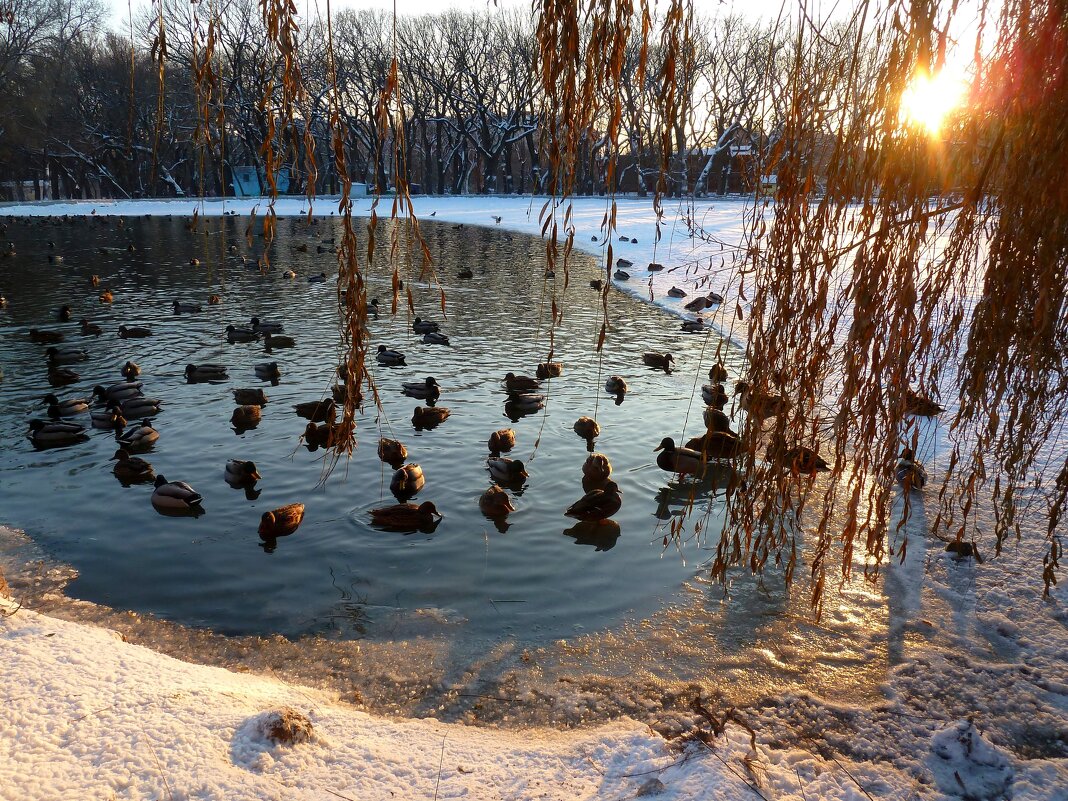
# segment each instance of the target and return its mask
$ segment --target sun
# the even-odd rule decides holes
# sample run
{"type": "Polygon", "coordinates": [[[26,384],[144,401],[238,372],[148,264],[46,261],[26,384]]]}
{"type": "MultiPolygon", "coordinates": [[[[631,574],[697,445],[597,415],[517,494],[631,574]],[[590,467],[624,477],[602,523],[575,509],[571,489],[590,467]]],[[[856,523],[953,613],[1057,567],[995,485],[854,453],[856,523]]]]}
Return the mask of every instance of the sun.
{"type": "Polygon", "coordinates": [[[917,72],[903,92],[899,104],[899,118],[904,124],[924,130],[931,136],[938,136],[947,117],[960,106],[964,98],[966,87],[963,77],[946,70],[933,74],[923,71],[917,72]]]}

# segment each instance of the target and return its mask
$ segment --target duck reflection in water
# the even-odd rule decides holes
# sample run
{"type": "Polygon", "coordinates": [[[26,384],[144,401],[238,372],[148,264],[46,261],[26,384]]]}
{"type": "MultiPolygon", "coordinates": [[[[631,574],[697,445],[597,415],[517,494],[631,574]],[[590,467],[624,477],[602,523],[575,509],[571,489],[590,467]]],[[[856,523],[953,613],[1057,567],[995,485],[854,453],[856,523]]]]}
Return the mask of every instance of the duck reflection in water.
{"type": "Polygon", "coordinates": [[[732,481],[739,475],[730,464],[713,462],[709,462],[703,478],[699,480],[674,481],[659,489],[656,495],[657,508],[653,515],[659,520],[668,520],[673,516],[684,514],[690,506],[700,500],[711,499],[726,491],[732,481]]]}
{"type": "Polygon", "coordinates": [[[576,545],[594,546],[595,551],[608,551],[614,547],[621,533],[620,525],[612,519],[597,521],[580,521],[575,525],[563,531],[563,535],[573,538],[576,545]]]}

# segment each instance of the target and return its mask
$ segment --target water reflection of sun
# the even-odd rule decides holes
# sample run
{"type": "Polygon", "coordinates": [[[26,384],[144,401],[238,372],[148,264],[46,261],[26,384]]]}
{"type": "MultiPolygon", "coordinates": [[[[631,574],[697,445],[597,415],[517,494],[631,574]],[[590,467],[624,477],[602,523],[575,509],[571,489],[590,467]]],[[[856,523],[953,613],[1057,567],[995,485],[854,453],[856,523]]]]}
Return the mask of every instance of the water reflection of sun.
{"type": "Polygon", "coordinates": [[[933,74],[923,71],[917,72],[903,92],[899,104],[899,117],[904,124],[924,130],[931,136],[939,135],[946,118],[961,105],[965,95],[966,86],[963,77],[958,73],[946,69],[933,74]]]}

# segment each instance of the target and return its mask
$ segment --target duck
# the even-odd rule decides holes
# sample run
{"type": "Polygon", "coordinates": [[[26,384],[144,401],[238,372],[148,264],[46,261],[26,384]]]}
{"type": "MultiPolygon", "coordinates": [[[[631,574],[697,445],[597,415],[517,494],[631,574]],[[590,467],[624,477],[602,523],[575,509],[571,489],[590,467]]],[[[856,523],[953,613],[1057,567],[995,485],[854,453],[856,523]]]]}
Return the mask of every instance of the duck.
{"type": "Polygon", "coordinates": [[[390,488],[394,494],[403,500],[402,496],[410,497],[420,491],[426,483],[423,471],[420,465],[415,463],[408,463],[396,470],[391,479],[390,488]]]}
{"type": "Polygon", "coordinates": [[[113,472],[123,483],[140,483],[152,481],[155,476],[153,466],[145,459],[133,456],[124,448],[119,448],[111,458],[115,461],[113,472]]]}
{"type": "Polygon", "coordinates": [[[922,464],[918,462],[912,449],[906,447],[902,452],[895,466],[895,478],[907,490],[912,488],[921,489],[925,486],[927,479],[926,471],[922,464]]]}
{"type": "Polygon", "coordinates": [[[258,530],[260,537],[267,540],[289,535],[296,531],[302,522],[305,510],[304,504],[294,503],[264,513],[261,517],[261,521],[258,530]]]}
{"type": "Polygon", "coordinates": [[[510,372],[505,375],[504,383],[507,391],[511,393],[518,393],[536,391],[540,386],[540,380],[536,378],[524,375],[517,375],[510,372]]]}
{"type": "Polygon", "coordinates": [[[99,286],[100,282],[100,278],[99,275],[93,274],[90,278],[90,285],[95,288],[99,286]]]}
{"type": "Polygon", "coordinates": [[[184,375],[190,383],[218,381],[223,381],[228,378],[227,369],[224,365],[207,363],[198,365],[192,364],[188,364],[184,371],[184,375]]]}
{"type": "Polygon", "coordinates": [[[684,320],[681,324],[681,331],[689,333],[703,333],[705,330],[705,324],[703,318],[698,317],[693,320],[684,320]]]}
{"type": "Polygon", "coordinates": [[[616,269],[613,274],[614,278],[621,281],[627,281],[631,277],[629,273],[621,269],[616,269]]]}
{"type": "Polygon", "coordinates": [[[706,300],[708,307],[718,305],[724,303],[725,299],[724,296],[718,293],[710,291],[706,296],[706,300]]]}
{"type": "Polygon", "coordinates": [[[31,341],[43,344],[58,344],[64,340],[64,334],[61,332],[32,328],[29,331],[29,337],[31,341]]]}
{"type": "Polygon", "coordinates": [[[283,279],[292,280],[297,277],[297,273],[291,269],[286,269],[282,274],[283,279]]]}
{"type": "Polygon", "coordinates": [[[124,417],[131,419],[141,417],[150,417],[156,415],[161,411],[162,401],[158,399],[145,397],[141,395],[137,395],[118,402],[124,417]]]}
{"type": "Polygon", "coordinates": [[[406,382],[402,384],[402,394],[412,398],[421,399],[436,400],[440,397],[441,391],[440,386],[435,378],[431,376],[425,379],[425,382],[406,382]]]}
{"type": "Polygon", "coordinates": [[[683,305],[685,310],[696,313],[707,309],[711,305],[706,296],[699,296],[683,305]]]}
{"type": "Polygon", "coordinates": [[[777,416],[787,411],[790,406],[789,400],[780,395],[768,393],[762,393],[752,390],[749,383],[744,381],[738,381],[735,386],[734,394],[738,399],[739,407],[751,415],[762,421],[768,418],[777,416]]]}
{"type": "Polygon", "coordinates": [[[373,524],[386,528],[406,530],[419,529],[435,525],[443,517],[437,510],[433,502],[426,501],[418,505],[407,503],[398,504],[371,510],[370,513],[373,524]]]}
{"type": "Polygon", "coordinates": [[[192,267],[198,267],[201,263],[199,259],[195,257],[189,259],[188,265],[192,267]]]}
{"type": "Polygon", "coordinates": [[[701,389],[702,399],[707,406],[714,407],[721,410],[729,400],[729,398],[722,384],[718,383],[709,384],[703,385],[701,389]]]}
{"type": "Polygon", "coordinates": [[[202,306],[198,303],[183,303],[178,300],[174,300],[172,306],[173,310],[175,314],[188,313],[197,313],[202,311],[202,306]]]}
{"type": "Polygon", "coordinates": [[[622,502],[621,492],[614,481],[608,480],[602,488],[594,488],[570,506],[565,512],[565,516],[584,521],[596,522],[610,518],[620,510],[622,502]]]}
{"type": "Polygon", "coordinates": [[[377,298],[374,298],[367,304],[366,309],[368,316],[378,320],[380,315],[380,311],[377,298]]]}
{"type": "Polygon", "coordinates": [[[573,425],[573,430],[582,438],[586,440],[591,446],[593,441],[600,433],[600,427],[598,422],[594,419],[587,416],[580,416],[573,425]]]}
{"type": "Polygon", "coordinates": [[[705,458],[701,452],[690,448],[677,448],[672,438],[666,436],[654,450],[659,452],[656,461],[658,467],[670,473],[701,475],[705,469],[705,458]]]}
{"type": "Polygon", "coordinates": [[[542,394],[528,393],[511,394],[506,402],[506,406],[514,411],[522,413],[529,413],[538,411],[545,407],[546,396],[542,394]]]}
{"type": "Polygon", "coordinates": [[[906,402],[905,407],[906,413],[916,416],[925,417],[931,417],[936,416],[944,411],[944,408],[935,401],[928,397],[919,394],[910,389],[906,393],[906,402]]]}
{"type": "Polygon", "coordinates": [[[269,350],[276,348],[290,348],[295,347],[296,343],[293,337],[278,335],[267,332],[264,337],[264,344],[266,349],[269,350]]]}
{"type": "Polygon", "coordinates": [[[726,368],[721,363],[717,362],[711,366],[708,372],[709,380],[714,383],[725,383],[728,379],[728,374],[726,368]]]}
{"type": "Polygon", "coordinates": [[[704,409],[703,414],[703,419],[705,424],[706,430],[730,433],[734,433],[730,427],[730,419],[727,414],[720,409],[715,407],[709,406],[704,409]]]}
{"type": "Polygon", "coordinates": [[[515,509],[507,492],[496,485],[492,485],[479,497],[479,507],[481,511],[487,518],[496,519],[505,517],[515,509]]]}
{"type": "Polygon", "coordinates": [[[642,354],[642,359],[645,364],[650,367],[663,370],[666,373],[670,373],[674,366],[675,362],[671,353],[646,352],[642,354]]]}
{"type": "Polygon", "coordinates": [[[232,344],[237,343],[246,343],[258,340],[260,336],[257,332],[247,328],[238,328],[233,325],[228,325],[225,330],[228,342],[232,344]]]}
{"type": "Polygon", "coordinates": [[[241,405],[234,408],[230,421],[236,429],[243,430],[253,428],[257,426],[262,419],[261,407],[257,405],[241,405]]]}
{"type": "Polygon", "coordinates": [[[557,362],[548,362],[537,365],[536,374],[537,378],[544,379],[560,377],[562,375],[563,367],[561,363],[557,362]]]}
{"type": "Polygon", "coordinates": [[[417,316],[412,324],[413,332],[420,335],[437,332],[441,329],[438,323],[431,321],[425,321],[417,316]]]}
{"type": "Polygon", "coordinates": [[[116,441],[129,451],[148,449],[159,439],[159,432],[153,428],[150,421],[146,419],[129,427],[123,432],[116,420],[116,441]]]}
{"type": "Polygon", "coordinates": [[[68,348],[60,349],[54,346],[50,346],[46,351],[46,355],[49,363],[53,365],[61,365],[74,363],[87,360],[89,356],[86,350],[78,348],[68,348]]]}
{"type": "Polygon", "coordinates": [[[111,304],[113,301],[114,297],[113,293],[111,289],[107,288],[100,293],[98,297],[100,303],[111,304]]]}
{"type": "Polygon", "coordinates": [[[307,279],[309,283],[323,283],[326,281],[327,277],[325,272],[321,272],[320,274],[311,276],[307,279]]]}
{"type": "Polygon", "coordinates": [[[280,334],[284,332],[284,326],[282,323],[266,321],[261,320],[259,317],[251,317],[249,327],[254,331],[263,334],[280,334]]]}
{"type": "Polygon", "coordinates": [[[669,297],[676,298],[682,298],[686,297],[688,293],[684,290],[674,285],[668,290],[667,294],[669,297]]]}
{"type": "Polygon", "coordinates": [[[103,403],[110,403],[108,402],[120,403],[131,398],[143,396],[142,388],[144,383],[137,381],[127,381],[114,384],[106,388],[101,385],[95,386],[93,390],[93,396],[103,403]]]}
{"type": "Polygon", "coordinates": [[[269,402],[266,394],[262,389],[256,388],[234,388],[232,392],[235,402],[239,405],[252,405],[261,406],[265,405],[269,402]]]}
{"type": "Polygon", "coordinates": [[[86,428],[80,424],[61,421],[48,421],[35,419],[30,421],[28,438],[36,445],[45,445],[45,446],[74,444],[86,438],[86,428]]]}
{"type": "Polygon", "coordinates": [[[462,279],[473,279],[474,274],[470,267],[465,267],[457,273],[457,278],[462,279]]]}
{"type": "Polygon", "coordinates": [[[378,445],[378,455],[381,461],[397,469],[406,459],[408,454],[407,448],[399,441],[386,438],[380,438],[378,445]]]}
{"type": "Polygon", "coordinates": [[[80,380],[80,375],[68,368],[62,367],[49,366],[48,373],[48,380],[50,384],[55,387],[65,386],[76,382],[80,380]]]}
{"type": "Polygon", "coordinates": [[[492,477],[496,480],[503,483],[517,483],[528,477],[524,464],[521,460],[504,457],[492,457],[487,460],[487,467],[492,477]]]}
{"type": "Polygon", "coordinates": [[[740,438],[733,432],[729,431],[710,430],[701,436],[690,439],[686,444],[686,448],[704,455],[708,459],[713,460],[734,458],[743,452],[743,444],[740,438]]]}
{"type": "Polygon", "coordinates": [[[448,346],[451,344],[448,336],[439,332],[429,332],[423,335],[423,344],[432,344],[448,346]]]}
{"type": "Polygon", "coordinates": [[[48,262],[52,264],[62,264],[65,260],[64,256],[56,254],[50,254],[48,257],[48,262]]]}
{"type": "Polygon", "coordinates": [[[818,453],[815,449],[798,445],[788,447],[782,435],[777,434],[772,437],[766,456],[767,461],[786,467],[795,475],[829,471],[830,466],[818,453]]]}
{"type": "Polygon", "coordinates": [[[491,454],[496,455],[505,452],[510,452],[514,447],[516,443],[516,433],[512,428],[496,430],[490,436],[488,442],[488,447],[491,454]]]}
{"type": "Polygon", "coordinates": [[[59,400],[55,394],[49,393],[42,399],[42,403],[47,404],[49,408],[49,415],[52,417],[72,417],[84,413],[89,410],[89,403],[83,398],[59,400]]]}
{"type": "Polygon", "coordinates": [[[634,263],[630,260],[623,258],[618,258],[615,264],[616,267],[622,269],[627,269],[633,267],[634,263]]]}
{"type": "Polygon", "coordinates": [[[336,417],[336,405],[332,398],[328,399],[298,403],[293,407],[297,415],[313,422],[333,422],[336,417]]]}
{"type": "Polygon", "coordinates": [[[134,381],[141,373],[141,368],[135,362],[128,360],[121,369],[122,376],[128,381],[134,381]]]}
{"type": "Polygon", "coordinates": [[[318,447],[331,448],[335,446],[339,439],[339,427],[329,422],[322,423],[317,426],[314,422],[309,422],[306,427],[303,435],[306,442],[313,450],[318,447]]]}
{"type": "Polygon", "coordinates": [[[261,477],[254,462],[250,461],[234,459],[227,461],[224,474],[224,479],[227,484],[236,487],[243,487],[252,485],[261,478],[261,477]]]}
{"type": "Polygon", "coordinates": [[[153,334],[150,328],[139,326],[127,326],[123,325],[118,328],[118,333],[121,338],[144,338],[149,337],[153,334]]]}
{"type": "Polygon", "coordinates": [[[384,345],[379,345],[377,351],[376,357],[378,362],[383,365],[392,366],[401,366],[405,365],[405,355],[401,352],[397,350],[389,349],[384,345]]]}
{"type": "Polygon", "coordinates": [[[600,453],[591,453],[584,462],[582,468],[584,490],[589,491],[590,486],[600,486],[610,478],[612,473],[612,466],[608,457],[600,453]]]}
{"type": "Polygon", "coordinates": [[[64,322],[69,322],[72,318],[72,310],[70,305],[64,305],[57,311],[57,320],[64,322]]]}
{"type": "Polygon", "coordinates": [[[98,324],[92,323],[88,320],[84,318],[80,320],[81,332],[83,336],[99,336],[103,333],[103,329],[98,324]]]}
{"type": "Polygon", "coordinates": [[[208,305],[220,305],[222,301],[221,296],[217,294],[211,294],[208,298],[208,305]]]}
{"type": "Polygon", "coordinates": [[[180,481],[168,482],[163,475],[158,475],[154,482],[155,489],[151,497],[151,504],[158,509],[183,512],[192,512],[201,511],[203,497],[188,484],[180,481]]]}
{"type": "Polygon", "coordinates": [[[600,292],[604,288],[604,283],[603,279],[594,279],[589,282],[590,288],[600,292]]]}
{"type": "Polygon", "coordinates": [[[90,411],[91,424],[93,428],[109,430],[120,430],[127,425],[127,420],[118,407],[113,404],[110,404],[103,409],[94,409],[90,411]]]}
{"type": "Polygon", "coordinates": [[[442,407],[416,407],[413,413],[412,424],[417,430],[434,428],[450,416],[451,412],[448,408],[442,407]]]}
{"type": "Polygon", "coordinates": [[[605,388],[606,392],[619,398],[625,395],[628,390],[628,386],[624,379],[617,375],[612,375],[605,381],[605,388]]]}
{"type": "Polygon", "coordinates": [[[255,365],[254,370],[256,377],[262,380],[268,380],[274,382],[280,381],[281,376],[281,372],[276,362],[264,363],[255,365]]]}

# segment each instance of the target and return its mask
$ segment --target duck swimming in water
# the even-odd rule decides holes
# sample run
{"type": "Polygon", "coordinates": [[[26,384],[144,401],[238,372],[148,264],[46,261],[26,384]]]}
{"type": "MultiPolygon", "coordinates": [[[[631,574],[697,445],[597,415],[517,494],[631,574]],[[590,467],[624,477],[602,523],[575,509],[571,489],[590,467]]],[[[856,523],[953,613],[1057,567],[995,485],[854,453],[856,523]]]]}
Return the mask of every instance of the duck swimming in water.
{"type": "Polygon", "coordinates": [[[608,480],[603,488],[595,488],[588,492],[565,511],[566,516],[583,521],[596,522],[608,519],[618,512],[622,505],[621,493],[615,481],[608,480]]]}
{"type": "Polygon", "coordinates": [[[188,484],[180,481],[168,482],[162,474],[155,478],[155,490],[151,498],[152,505],[158,509],[179,512],[197,512],[201,510],[203,497],[188,484]]]}

